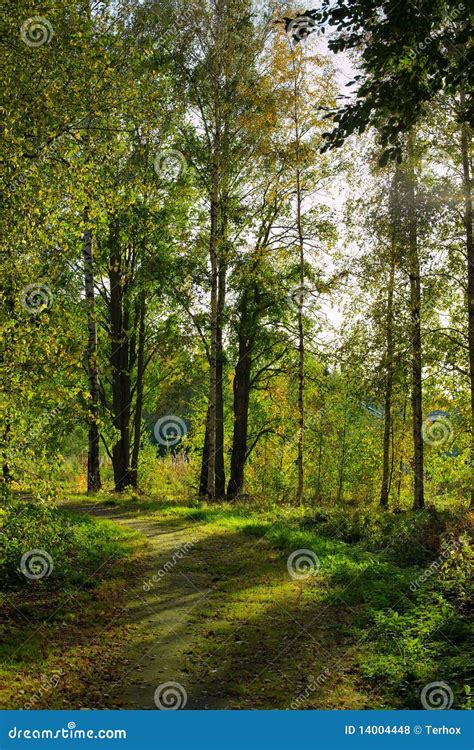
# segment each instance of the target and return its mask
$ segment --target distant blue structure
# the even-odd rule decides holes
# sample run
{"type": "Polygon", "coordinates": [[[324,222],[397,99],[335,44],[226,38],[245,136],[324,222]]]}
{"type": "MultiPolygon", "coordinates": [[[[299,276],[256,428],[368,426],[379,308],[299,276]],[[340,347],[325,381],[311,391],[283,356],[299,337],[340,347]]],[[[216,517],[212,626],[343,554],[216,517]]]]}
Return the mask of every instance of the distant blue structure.
{"type": "Polygon", "coordinates": [[[427,419],[431,421],[436,421],[437,419],[444,418],[450,418],[450,412],[441,410],[437,409],[439,410],[434,410],[430,412],[427,416],[427,419]]]}
{"type": "Polygon", "coordinates": [[[372,404],[368,403],[362,403],[363,408],[367,410],[369,413],[378,418],[382,419],[384,416],[384,411],[378,407],[372,404]]]}
{"type": "MultiPolygon", "coordinates": [[[[451,412],[439,409],[437,409],[432,411],[427,415],[426,419],[431,422],[436,422],[437,420],[441,420],[446,419],[451,420],[454,415],[455,418],[458,414],[458,410],[454,409],[452,415],[451,412]]],[[[460,453],[459,449],[455,445],[449,450],[443,450],[438,453],[446,458],[454,458],[459,457],[460,453]]]]}

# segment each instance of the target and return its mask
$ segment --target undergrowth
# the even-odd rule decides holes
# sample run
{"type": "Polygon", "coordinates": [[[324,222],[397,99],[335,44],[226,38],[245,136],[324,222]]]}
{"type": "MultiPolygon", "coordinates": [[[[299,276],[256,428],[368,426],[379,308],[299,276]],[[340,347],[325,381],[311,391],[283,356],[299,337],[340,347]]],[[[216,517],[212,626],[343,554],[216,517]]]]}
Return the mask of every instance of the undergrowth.
{"type": "Polygon", "coordinates": [[[130,552],[131,534],[112,522],[96,519],[81,513],[73,513],[44,504],[13,501],[0,511],[0,579],[7,589],[41,586],[51,588],[73,585],[93,585],[97,580],[106,577],[111,565],[126,559],[130,552]]]}
{"type": "Polygon", "coordinates": [[[328,603],[340,603],[351,611],[353,636],[358,652],[358,669],[362,680],[386,691],[388,703],[395,708],[420,708],[420,692],[425,685],[434,682],[447,682],[453,694],[453,708],[470,708],[471,659],[469,609],[472,602],[472,557],[468,516],[446,510],[439,512],[429,508],[421,512],[385,513],[378,509],[352,512],[274,505],[257,508],[250,502],[213,504],[195,502],[185,503],[130,496],[103,496],[95,500],[128,512],[150,516],[164,523],[180,526],[184,524],[215,526],[261,539],[285,553],[299,549],[310,549],[316,554],[320,567],[318,574],[304,586],[304,596],[328,603]]]}

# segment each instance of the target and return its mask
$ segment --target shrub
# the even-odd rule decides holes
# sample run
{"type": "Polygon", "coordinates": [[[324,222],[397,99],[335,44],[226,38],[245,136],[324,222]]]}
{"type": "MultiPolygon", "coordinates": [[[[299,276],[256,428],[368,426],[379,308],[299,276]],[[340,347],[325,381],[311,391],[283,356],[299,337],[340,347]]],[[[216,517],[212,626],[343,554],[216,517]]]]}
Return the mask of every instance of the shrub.
{"type": "Polygon", "coordinates": [[[365,509],[353,511],[346,508],[333,510],[321,509],[311,513],[301,522],[305,528],[313,528],[319,534],[333,538],[337,538],[349,543],[362,543],[366,549],[375,552],[385,551],[387,558],[402,566],[423,565],[440,553],[443,534],[450,528],[454,534],[456,529],[462,528],[463,521],[462,517],[447,513],[440,513],[436,509],[429,507],[421,511],[409,511],[396,514],[376,509],[365,509]]]}
{"type": "Polygon", "coordinates": [[[441,549],[442,561],[438,573],[438,579],[440,587],[447,595],[451,595],[465,605],[474,598],[473,569],[474,554],[468,532],[455,533],[449,532],[443,536],[441,543],[441,549]]]}
{"type": "MultiPolygon", "coordinates": [[[[42,503],[36,503],[13,501],[6,506],[0,514],[1,541],[0,546],[0,577],[6,586],[11,588],[28,585],[32,583],[49,586],[87,581],[88,577],[106,562],[112,562],[125,557],[129,550],[128,541],[130,533],[108,522],[54,508],[42,503]],[[47,554],[43,556],[43,563],[49,574],[37,579],[31,579],[24,575],[21,569],[22,557],[33,550],[39,550],[47,554]]],[[[40,572],[41,565],[31,558],[32,574],[40,572]]],[[[101,571],[101,575],[105,575],[106,565],[101,571]]]]}

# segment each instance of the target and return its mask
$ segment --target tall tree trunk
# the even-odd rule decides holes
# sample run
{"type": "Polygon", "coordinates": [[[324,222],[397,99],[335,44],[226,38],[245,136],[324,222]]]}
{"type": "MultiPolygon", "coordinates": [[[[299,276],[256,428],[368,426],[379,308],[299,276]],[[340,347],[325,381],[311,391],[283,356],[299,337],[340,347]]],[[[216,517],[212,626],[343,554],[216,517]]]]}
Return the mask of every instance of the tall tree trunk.
{"type": "Polygon", "coordinates": [[[216,435],[215,458],[215,498],[220,499],[224,497],[226,489],[225,478],[224,453],[224,404],[223,391],[224,369],[223,334],[223,320],[225,303],[226,285],[226,267],[225,262],[221,259],[218,277],[217,327],[216,354],[216,435]]]}
{"type": "Polygon", "coordinates": [[[206,415],[206,421],[204,441],[202,453],[201,468],[199,486],[199,497],[203,498],[208,497],[208,474],[209,452],[209,406],[206,415]]]}
{"type": "Polygon", "coordinates": [[[322,465],[323,443],[323,434],[321,431],[318,450],[318,467],[316,489],[316,499],[321,502],[322,496],[321,478],[322,472],[322,465]]]}
{"type": "Polygon", "coordinates": [[[100,464],[100,458],[99,405],[100,398],[99,389],[97,346],[97,326],[95,306],[94,269],[93,261],[92,234],[89,225],[89,213],[87,207],[84,213],[85,227],[83,235],[83,253],[84,281],[87,317],[88,339],[86,353],[89,392],[88,417],[88,455],[87,488],[88,492],[95,492],[101,489],[100,464]]]}
{"type": "Polygon", "coordinates": [[[234,421],[229,485],[227,491],[229,497],[234,498],[242,492],[244,481],[244,473],[247,454],[248,418],[252,361],[251,356],[253,345],[252,338],[248,335],[251,324],[249,317],[248,293],[246,289],[243,294],[241,305],[241,313],[239,322],[238,339],[239,345],[233,385],[233,403],[234,421]]]}
{"type": "MultiPolygon", "coordinates": [[[[400,454],[398,472],[396,495],[397,501],[397,509],[400,509],[401,488],[404,470],[404,461],[403,442],[402,444],[400,454]]],[[[402,412],[402,431],[401,429],[402,440],[405,430],[406,418],[407,414],[407,410],[408,392],[404,387],[404,398],[402,412]]]]}
{"type": "Polygon", "coordinates": [[[142,419],[143,407],[143,392],[145,368],[145,330],[146,300],[145,293],[143,290],[140,295],[138,314],[138,324],[139,328],[138,335],[136,390],[133,445],[131,463],[131,482],[133,487],[138,487],[138,463],[141,440],[142,419]]]}
{"type": "Polygon", "coordinates": [[[299,83],[299,67],[302,59],[301,54],[296,62],[295,59],[293,72],[294,76],[293,94],[294,104],[294,128],[296,164],[296,224],[298,240],[299,284],[297,319],[298,333],[298,394],[297,399],[298,421],[297,444],[297,473],[298,471],[296,498],[297,503],[302,503],[304,494],[304,434],[305,424],[304,401],[304,377],[305,355],[304,324],[303,315],[305,274],[304,261],[304,238],[302,226],[302,194],[300,152],[301,140],[299,102],[300,98],[299,83]]]}
{"type": "MultiPolygon", "coordinates": [[[[470,497],[471,507],[474,507],[474,257],[473,234],[473,206],[471,160],[472,135],[468,122],[462,121],[461,142],[463,173],[464,210],[464,220],[466,235],[467,269],[468,332],[469,366],[471,406],[471,446],[470,453],[471,499],[470,497]]],[[[464,90],[461,94],[461,104],[463,111],[465,107],[465,95],[464,90]]]]}
{"type": "Polygon", "coordinates": [[[217,433],[217,362],[218,340],[218,295],[219,277],[218,250],[218,177],[216,166],[214,169],[210,211],[211,224],[210,233],[211,292],[210,309],[210,340],[209,357],[210,373],[208,415],[208,464],[207,493],[210,499],[215,499],[215,480],[217,433]]]}
{"type": "Polygon", "coordinates": [[[424,465],[423,418],[422,373],[423,356],[422,351],[421,316],[421,286],[420,265],[418,247],[418,233],[416,204],[415,175],[413,160],[413,144],[410,142],[407,165],[407,189],[406,194],[407,202],[408,238],[408,265],[410,289],[411,337],[412,361],[412,390],[411,394],[413,426],[414,460],[413,464],[414,472],[414,509],[420,509],[424,507],[424,465]]]}
{"type": "Polygon", "coordinates": [[[395,255],[394,240],[392,240],[391,249],[389,281],[388,282],[386,314],[386,372],[384,408],[383,458],[383,464],[382,483],[380,499],[380,505],[385,508],[388,508],[391,476],[390,445],[392,424],[392,403],[393,381],[393,309],[395,266],[395,255]]]}
{"type": "MultiPolygon", "coordinates": [[[[5,485],[9,485],[13,480],[8,459],[8,451],[11,438],[11,422],[8,413],[6,414],[2,439],[2,477],[5,485]]],[[[4,295],[6,314],[13,321],[15,317],[15,305],[14,286],[11,271],[3,278],[4,286],[4,295]]],[[[2,357],[4,351],[7,358],[8,356],[8,350],[12,335],[11,332],[4,342],[4,347],[2,347],[2,357]]],[[[5,252],[8,259],[8,268],[11,269],[12,248],[8,247],[5,252]]]]}
{"type": "Polygon", "coordinates": [[[123,273],[122,262],[118,238],[114,236],[111,239],[111,250],[109,262],[110,300],[110,320],[111,342],[110,360],[112,368],[112,397],[114,425],[119,432],[120,437],[113,446],[112,451],[115,491],[120,492],[132,484],[132,478],[130,470],[130,445],[131,383],[129,369],[129,315],[125,284],[123,273]]]}
{"type": "Polygon", "coordinates": [[[304,377],[305,355],[304,324],[303,314],[304,296],[305,272],[304,261],[304,239],[302,227],[302,198],[300,174],[300,170],[298,167],[296,180],[297,186],[297,223],[299,254],[299,282],[298,311],[297,315],[298,323],[298,435],[297,458],[298,478],[296,499],[299,504],[303,501],[304,491],[304,435],[305,423],[304,400],[304,377]]]}
{"type": "Polygon", "coordinates": [[[4,483],[7,485],[11,483],[13,478],[10,471],[7,454],[10,433],[11,431],[11,426],[10,421],[6,420],[4,429],[3,433],[2,444],[2,474],[4,483]]]}
{"type": "Polygon", "coordinates": [[[336,502],[339,504],[343,500],[344,490],[345,461],[346,459],[346,446],[347,424],[348,409],[347,404],[347,398],[344,407],[344,416],[341,446],[341,453],[339,465],[339,471],[338,488],[336,502]]]}

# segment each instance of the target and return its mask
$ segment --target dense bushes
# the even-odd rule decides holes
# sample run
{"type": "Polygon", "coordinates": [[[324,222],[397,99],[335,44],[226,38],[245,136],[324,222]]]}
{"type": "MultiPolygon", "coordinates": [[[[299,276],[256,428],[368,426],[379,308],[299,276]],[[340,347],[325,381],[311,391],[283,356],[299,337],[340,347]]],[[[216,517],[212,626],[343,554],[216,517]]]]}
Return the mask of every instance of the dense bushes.
{"type": "Polygon", "coordinates": [[[175,515],[181,514],[196,522],[215,523],[266,539],[271,545],[287,552],[298,549],[312,549],[320,560],[320,571],[313,586],[305,587],[305,595],[328,604],[338,604],[351,609],[360,673],[367,681],[385,694],[391,708],[420,708],[420,693],[427,684],[444,681],[452,692],[453,708],[469,707],[469,646],[471,631],[467,614],[472,596],[472,571],[473,555],[470,543],[468,515],[431,509],[393,514],[376,508],[361,510],[291,508],[287,506],[266,508],[262,513],[249,503],[230,505],[202,505],[198,508],[161,507],[160,513],[175,515]]]}
{"type": "Polygon", "coordinates": [[[302,524],[307,528],[311,528],[319,534],[352,543],[360,542],[366,549],[376,552],[384,552],[388,558],[400,565],[421,565],[426,563],[442,551],[443,538],[453,540],[463,534],[467,537],[468,522],[465,513],[458,512],[438,511],[430,506],[421,511],[393,513],[372,508],[353,511],[346,509],[338,509],[332,510],[320,509],[307,515],[302,524]]]}
{"type": "Polygon", "coordinates": [[[355,550],[361,548],[377,554],[377,564],[358,571],[355,559],[340,561],[331,576],[331,586],[335,597],[350,606],[363,605],[359,611],[360,665],[361,673],[371,682],[385,687],[396,699],[395,707],[420,708],[420,692],[426,684],[445,681],[452,693],[453,708],[468,708],[470,699],[469,682],[472,677],[469,665],[469,644],[472,639],[472,628],[466,615],[473,600],[473,554],[470,542],[469,514],[441,512],[428,508],[422,511],[394,514],[376,510],[349,512],[319,510],[303,520],[303,526],[316,534],[343,540],[355,550]]]}
{"type": "Polygon", "coordinates": [[[87,579],[101,566],[100,576],[107,572],[107,565],[126,557],[128,553],[130,534],[112,523],[53,508],[47,505],[13,500],[0,510],[0,578],[5,586],[12,588],[35,584],[52,587],[65,584],[87,583],[87,579]],[[24,568],[34,577],[29,577],[22,572],[22,558],[24,568]]]}

